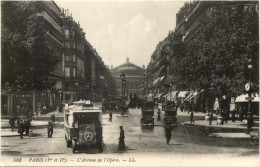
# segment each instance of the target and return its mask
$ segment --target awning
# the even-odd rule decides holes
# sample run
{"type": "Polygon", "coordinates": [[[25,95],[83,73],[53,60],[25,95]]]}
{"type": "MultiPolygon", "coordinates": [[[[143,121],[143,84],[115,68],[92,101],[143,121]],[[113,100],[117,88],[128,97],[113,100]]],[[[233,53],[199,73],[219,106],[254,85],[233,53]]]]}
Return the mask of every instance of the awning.
{"type": "MultiPolygon", "coordinates": [[[[243,94],[237,97],[236,98],[235,102],[248,102],[248,99],[245,99],[249,97],[248,94],[243,94]]],[[[255,98],[251,101],[254,102],[260,102],[259,94],[257,93],[253,93],[252,92],[251,97],[255,98]]]]}
{"type": "Polygon", "coordinates": [[[199,91],[201,92],[196,91],[192,91],[185,99],[184,101],[190,100],[195,97],[199,94],[203,92],[204,90],[199,91]]]}
{"type": "Polygon", "coordinates": [[[189,92],[187,91],[180,91],[178,95],[178,97],[185,98],[187,93],[189,92]]]}
{"type": "Polygon", "coordinates": [[[176,99],[176,96],[178,92],[179,91],[173,91],[167,94],[167,100],[169,100],[169,101],[174,99],[175,97],[176,99]]]}
{"type": "Polygon", "coordinates": [[[165,76],[161,76],[163,77],[160,77],[160,81],[162,81],[163,80],[165,76]]]}
{"type": "Polygon", "coordinates": [[[160,93],[158,94],[153,98],[160,98],[162,94],[163,93],[160,93]]]}
{"type": "Polygon", "coordinates": [[[186,101],[192,97],[194,95],[192,94],[196,92],[192,91],[190,91],[188,95],[184,100],[185,101],[186,101]]]}
{"type": "Polygon", "coordinates": [[[160,78],[158,78],[154,80],[153,85],[156,85],[158,82],[160,78]]]}

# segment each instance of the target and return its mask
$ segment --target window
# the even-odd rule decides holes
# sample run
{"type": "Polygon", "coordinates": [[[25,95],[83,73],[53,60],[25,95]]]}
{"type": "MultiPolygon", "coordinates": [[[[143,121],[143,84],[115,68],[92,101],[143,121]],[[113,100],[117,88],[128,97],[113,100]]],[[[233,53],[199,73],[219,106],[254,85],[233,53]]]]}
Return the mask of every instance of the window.
{"type": "Polygon", "coordinates": [[[68,42],[65,43],[65,48],[70,48],[70,43],[68,42]]]}
{"type": "Polygon", "coordinates": [[[65,56],[65,61],[68,62],[70,61],[70,56],[68,55],[65,56]]]}
{"type": "Polygon", "coordinates": [[[76,75],[76,70],[77,69],[73,68],[73,77],[77,76],[76,75]]]}
{"type": "Polygon", "coordinates": [[[73,62],[76,62],[76,55],[73,55],[73,62]]]}
{"type": "Polygon", "coordinates": [[[65,36],[67,40],[69,37],[69,30],[65,30],[65,36]]]}
{"type": "Polygon", "coordinates": [[[68,77],[70,76],[70,69],[71,68],[67,67],[65,69],[65,76],[68,77]]]}

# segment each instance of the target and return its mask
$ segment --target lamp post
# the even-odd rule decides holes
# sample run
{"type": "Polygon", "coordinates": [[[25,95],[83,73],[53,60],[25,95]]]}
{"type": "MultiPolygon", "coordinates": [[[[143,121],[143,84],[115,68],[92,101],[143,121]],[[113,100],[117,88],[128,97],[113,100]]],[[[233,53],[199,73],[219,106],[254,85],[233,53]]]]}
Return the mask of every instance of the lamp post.
{"type": "Polygon", "coordinates": [[[123,82],[123,98],[125,102],[125,91],[126,81],[124,77],[123,82]]]}
{"type": "Polygon", "coordinates": [[[171,86],[174,84],[171,82],[168,84],[170,85],[169,89],[170,95],[170,101],[172,101],[171,97],[172,93],[171,90],[171,86]]]}
{"type": "Polygon", "coordinates": [[[250,76],[251,72],[252,68],[253,68],[251,56],[248,61],[249,77],[249,82],[245,84],[245,89],[248,93],[248,98],[245,99],[248,100],[248,104],[247,119],[247,133],[248,133],[252,130],[253,122],[253,114],[251,110],[251,103],[254,98],[252,96],[252,90],[251,75],[250,76]]]}
{"type": "Polygon", "coordinates": [[[120,76],[122,83],[122,97],[124,100],[124,89],[125,79],[125,75],[123,71],[120,75],[120,76]]]}

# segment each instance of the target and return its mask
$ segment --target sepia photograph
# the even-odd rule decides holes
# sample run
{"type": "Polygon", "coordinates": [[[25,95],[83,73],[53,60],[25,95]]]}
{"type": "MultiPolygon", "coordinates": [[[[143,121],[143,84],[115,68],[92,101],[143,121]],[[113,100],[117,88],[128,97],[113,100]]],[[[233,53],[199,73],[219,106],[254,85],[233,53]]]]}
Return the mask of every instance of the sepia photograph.
{"type": "Polygon", "coordinates": [[[247,1],[227,0],[220,1],[210,0],[96,0],[42,0],[29,0],[7,1],[1,0],[1,7],[1,132],[0,166],[122,166],[235,167],[259,167],[259,4],[258,0],[247,1]]]}

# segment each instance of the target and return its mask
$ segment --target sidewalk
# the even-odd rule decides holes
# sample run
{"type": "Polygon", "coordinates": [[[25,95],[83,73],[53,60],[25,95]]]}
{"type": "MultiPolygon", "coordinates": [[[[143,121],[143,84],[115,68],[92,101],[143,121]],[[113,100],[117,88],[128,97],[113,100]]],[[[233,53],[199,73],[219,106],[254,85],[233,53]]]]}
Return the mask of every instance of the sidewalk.
{"type": "MultiPolygon", "coordinates": [[[[48,122],[46,121],[37,121],[33,120],[31,123],[31,127],[42,126],[47,126],[48,122]]],[[[4,128],[10,128],[9,120],[3,119],[1,121],[1,128],[4,129],[2,128],[6,129],[4,128]]],[[[55,124],[61,124],[63,123],[55,122],[55,124]]],[[[17,128],[17,124],[15,127],[17,128]]]]}
{"type": "Polygon", "coordinates": [[[250,135],[245,133],[213,133],[209,134],[210,137],[225,138],[234,138],[245,139],[249,139],[250,137],[250,135]]]}
{"type": "MultiPolygon", "coordinates": [[[[209,125],[209,121],[205,120],[195,120],[195,123],[190,123],[190,121],[189,121],[182,123],[184,125],[199,126],[211,128],[218,128],[235,129],[241,129],[246,130],[247,126],[247,124],[243,122],[238,121],[234,122],[233,123],[230,119],[228,122],[229,123],[225,123],[222,125],[217,125],[217,121],[215,120],[212,121],[212,125],[209,125]]],[[[254,130],[259,130],[259,127],[253,127],[254,130]]]]}

